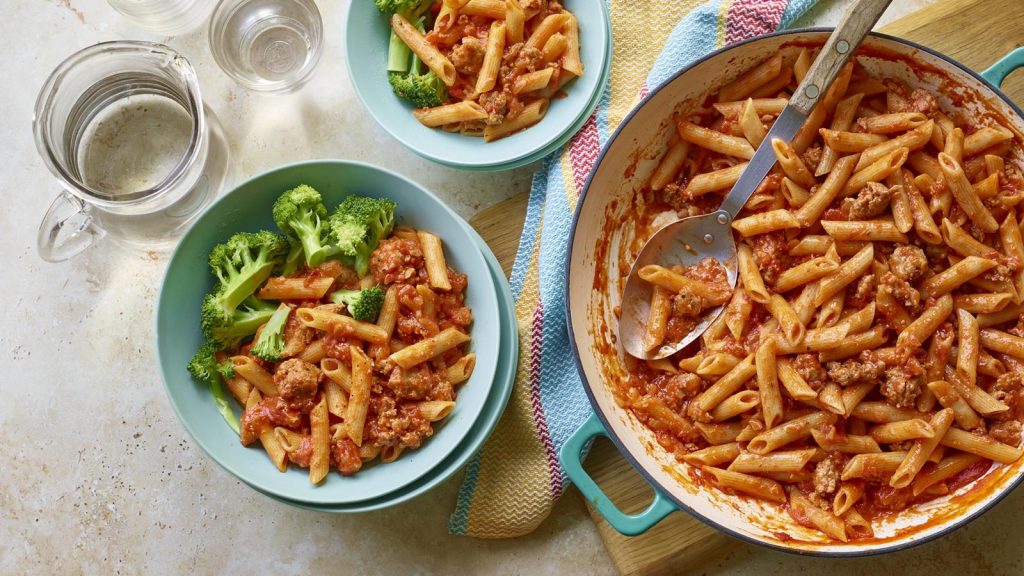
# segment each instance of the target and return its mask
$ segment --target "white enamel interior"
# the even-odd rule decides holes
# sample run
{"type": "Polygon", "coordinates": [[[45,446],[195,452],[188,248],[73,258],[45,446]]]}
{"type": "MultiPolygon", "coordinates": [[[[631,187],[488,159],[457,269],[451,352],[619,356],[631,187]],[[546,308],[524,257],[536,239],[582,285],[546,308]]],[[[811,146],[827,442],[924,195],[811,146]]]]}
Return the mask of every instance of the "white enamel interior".
{"type": "MultiPolygon", "coordinates": [[[[605,215],[616,216],[627,210],[636,191],[644,186],[674,130],[670,120],[673,110],[688,112],[700,105],[706,94],[779,48],[803,42],[823,42],[828,33],[819,31],[801,31],[763,38],[730,49],[699,63],[655,92],[627,121],[602,157],[581,203],[572,241],[569,268],[569,297],[570,319],[586,385],[610,433],[648,479],[678,503],[705,520],[745,539],[796,552],[831,555],[854,555],[891,551],[935,536],[963,524],[985,509],[1019,480],[1024,470],[1021,461],[1009,467],[994,466],[981,480],[950,495],[899,514],[875,527],[876,539],[869,542],[829,544],[821,533],[797,525],[781,506],[750,498],[733,496],[689,481],[689,466],[680,463],[657,444],[653,434],[616,403],[608,384],[622,368],[622,349],[612,358],[599,352],[598,342],[615,338],[616,326],[612,310],[619,302],[617,245],[633,236],[629,225],[609,232],[613,248],[601,262],[596,261],[597,246],[605,240],[605,215]],[[604,269],[606,280],[598,280],[597,273],[604,269]]],[[[1016,132],[1019,144],[1024,125],[1013,109],[985,85],[947,60],[893,39],[870,36],[863,46],[869,51],[889,53],[859,59],[873,75],[901,77],[912,87],[927,87],[945,94],[967,95],[969,102],[961,112],[976,119],[982,109],[978,96],[1016,132]],[[906,63],[907,58],[915,63],[914,71],[906,63]]],[[[950,110],[951,100],[942,97],[943,109],[950,110]]]]}

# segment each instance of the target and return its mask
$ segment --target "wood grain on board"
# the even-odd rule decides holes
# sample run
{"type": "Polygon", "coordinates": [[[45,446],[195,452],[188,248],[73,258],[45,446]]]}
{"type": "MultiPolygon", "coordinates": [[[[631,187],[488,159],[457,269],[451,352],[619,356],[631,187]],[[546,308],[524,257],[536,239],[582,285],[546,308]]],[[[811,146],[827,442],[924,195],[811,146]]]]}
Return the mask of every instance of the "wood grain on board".
{"type": "MultiPolygon", "coordinates": [[[[944,0],[881,28],[882,32],[910,40],[941,52],[976,70],[983,70],[1017,46],[1024,45],[1024,0],[944,0]]],[[[608,551],[621,574],[670,574],[691,568],[713,559],[727,550],[732,540],[682,512],[673,513],[646,534],[630,538],[619,534],[588,506],[608,551]]],[[[609,441],[596,443],[587,460],[587,469],[601,488],[625,513],[638,513],[650,502],[653,491],[619,454],[609,441]]],[[[508,274],[511,270],[526,212],[528,194],[524,193],[481,211],[471,222],[491,248],[508,274]]],[[[1015,102],[1024,103],[1024,71],[1009,76],[1002,90],[1015,102]]]]}

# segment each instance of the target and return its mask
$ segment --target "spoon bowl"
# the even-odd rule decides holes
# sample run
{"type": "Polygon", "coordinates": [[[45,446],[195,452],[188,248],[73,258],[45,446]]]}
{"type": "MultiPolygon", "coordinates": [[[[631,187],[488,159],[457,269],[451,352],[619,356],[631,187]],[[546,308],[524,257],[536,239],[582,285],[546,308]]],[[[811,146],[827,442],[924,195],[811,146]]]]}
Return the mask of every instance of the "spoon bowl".
{"type": "Polygon", "coordinates": [[[724,305],[702,313],[701,321],[682,339],[676,342],[666,342],[648,350],[644,337],[653,289],[652,285],[640,278],[637,272],[644,266],[654,264],[670,267],[676,265],[685,267],[694,266],[706,258],[714,259],[725,268],[730,288],[735,288],[737,281],[737,268],[736,246],[732,238],[731,217],[724,209],[708,214],[684,218],[671,223],[660,229],[646,242],[632,267],[623,293],[622,312],[619,325],[621,341],[627,352],[640,359],[655,360],[670,356],[696,339],[715,321],[724,310],[724,305]]]}

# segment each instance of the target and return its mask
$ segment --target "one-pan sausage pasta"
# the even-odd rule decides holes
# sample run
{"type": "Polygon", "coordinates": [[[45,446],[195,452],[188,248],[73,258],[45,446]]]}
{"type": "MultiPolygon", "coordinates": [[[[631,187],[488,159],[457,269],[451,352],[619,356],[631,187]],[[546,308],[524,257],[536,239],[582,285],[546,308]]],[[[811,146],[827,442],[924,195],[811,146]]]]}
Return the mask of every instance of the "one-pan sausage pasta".
{"type": "MultiPolygon", "coordinates": [[[[694,465],[697,476],[723,489],[784,504],[795,521],[840,541],[873,537],[872,520],[959,489],[983,475],[993,463],[1008,464],[1020,459],[1024,394],[1024,262],[1020,206],[1024,196],[1024,178],[1009,154],[1018,145],[1012,132],[989,117],[982,126],[940,106],[935,93],[909,87],[898,78],[871,78],[856,60],[846,67],[792,142],[772,141],[778,162],[732,225],[738,245],[738,287],[730,291],[720,267],[709,260],[691,268],[646,266],[639,275],[654,287],[644,344],[650,349],[684,336],[708,308],[726,306],[700,339],[666,360],[648,362],[627,358],[628,376],[616,383],[617,396],[678,460],[694,465]]],[[[645,191],[647,237],[658,213],[690,216],[715,211],[774,121],[814,55],[812,50],[790,47],[724,86],[706,108],[674,118],[675,134],[645,191]]],[[[640,232],[633,255],[646,236],[640,232]]]]}
{"type": "Polygon", "coordinates": [[[416,107],[412,115],[426,126],[484,138],[490,142],[530,127],[542,120],[552,99],[561,96],[563,87],[585,73],[580,56],[579,21],[556,0],[374,0],[381,12],[389,15],[392,31],[388,67],[389,80],[396,94],[416,107]]]}
{"type": "Polygon", "coordinates": [[[290,239],[268,232],[238,234],[212,251],[209,264],[221,283],[204,301],[202,326],[208,342],[189,365],[191,373],[209,382],[225,419],[239,432],[242,445],[259,444],[282,473],[290,464],[309,469],[311,483],[320,483],[331,468],[350,476],[371,460],[394,461],[406,450],[417,449],[454,408],[459,386],[472,376],[476,355],[467,351],[473,314],[464,301],[468,278],[447,264],[441,239],[428,231],[394,227],[394,202],[355,196],[345,199],[329,218],[316,190],[302,185],[285,193],[274,206],[274,219],[290,239]],[[222,383],[243,408],[239,423],[218,393],[222,383]]]}

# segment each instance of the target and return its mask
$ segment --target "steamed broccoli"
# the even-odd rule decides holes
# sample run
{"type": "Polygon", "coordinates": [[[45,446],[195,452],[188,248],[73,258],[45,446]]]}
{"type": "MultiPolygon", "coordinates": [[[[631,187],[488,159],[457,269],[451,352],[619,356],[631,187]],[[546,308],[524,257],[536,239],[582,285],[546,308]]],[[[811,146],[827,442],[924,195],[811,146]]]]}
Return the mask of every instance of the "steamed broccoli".
{"type": "MultiPolygon", "coordinates": [[[[418,107],[431,107],[444,104],[447,99],[447,88],[443,81],[433,72],[428,70],[424,74],[421,61],[392,30],[389,44],[387,72],[389,81],[396,95],[418,107]]],[[[377,7],[383,12],[399,14],[410,22],[423,33],[425,29],[420,17],[430,5],[430,1],[408,0],[376,0],[377,7]]]]}
{"type": "Polygon", "coordinates": [[[201,311],[201,328],[207,340],[219,350],[236,349],[242,340],[254,334],[261,325],[269,321],[277,307],[273,305],[250,296],[232,312],[226,312],[222,306],[217,293],[211,293],[205,297],[201,311]]]}
{"type": "Polygon", "coordinates": [[[381,13],[390,14],[400,14],[411,20],[425,13],[431,6],[434,0],[374,0],[376,6],[381,13]]]}
{"type": "Polygon", "coordinates": [[[288,305],[282,303],[273,314],[262,331],[251,349],[252,354],[264,360],[271,361],[279,361],[285,345],[284,331],[291,309],[288,305]]]}
{"type": "Polygon", "coordinates": [[[222,385],[220,375],[226,378],[234,378],[234,368],[229,364],[219,364],[216,359],[216,348],[208,343],[204,343],[188,363],[187,367],[190,374],[196,379],[209,385],[217,407],[223,418],[236,433],[240,431],[239,421],[231,409],[222,385]]]}
{"type": "Polygon", "coordinates": [[[354,319],[366,322],[376,322],[384,301],[384,292],[378,285],[364,290],[338,290],[331,294],[330,298],[332,302],[346,305],[349,313],[354,319]]]}
{"type": "Polygon", "coordinates": [[[368,273],[370,255],[381,240],[389,234],[394,227],[394,212],[396,205],[393,201],[383,198],[377,199],[359,196],[347,196],[335,210],[328,222],[331,240],[337,247],[338,253],[351,263],[361,277],[368,273]]]}
{"type": "Polygon", "coordinates": [[[272,212],[274,221],[281,230],[294,239],[301,243],[307,265],[311,268],[319,266],[327,257],[331,256],[331,249],[324,241],[324,231],[322,222],[328,215],[320,194],[310,186],[303,184],[282,194],[274,203],[272,212]]]}
{"type": "Polygon", "coordinates": [[[285,276],[289,276],[297,271],[300,265],[303,261],[303,257],[304,251],[301,243],[295,240],[289,239],[289,244],[290,248],[288,253],[285,258],[281,271],[281,275],[285,276]]]}
{"type": "Polygon", "coordinates": [[[214,295],[214,299],[225,316],[232,314],[243,300],[251,296],[270,275],[272,271],[282,263],[288,249],[285,238],[272,232],[262,231],[257,233],[243,232],[231,236],[227,242],[214,247],[209,256],[209,265],[214,275],[219,279],[220,283],[214,295]]]}

